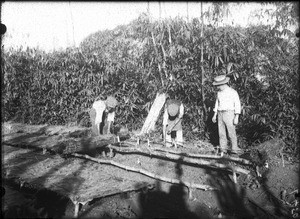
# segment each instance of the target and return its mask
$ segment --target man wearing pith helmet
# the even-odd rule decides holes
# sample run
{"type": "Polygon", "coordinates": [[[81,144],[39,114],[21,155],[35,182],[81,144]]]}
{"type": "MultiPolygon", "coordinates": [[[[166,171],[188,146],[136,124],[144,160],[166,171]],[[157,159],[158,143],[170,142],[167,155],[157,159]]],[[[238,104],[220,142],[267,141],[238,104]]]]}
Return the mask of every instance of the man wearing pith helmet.
{"type": "Polygon", "coordinates": [[[228,81],[229,83],[230,78],[225,75],[220,75],[214,78],[213,85],[217,87],[218,91],[214,109],[213,108],[214,114],[212,121],[215,123],[218,115],[219,145],[220,143],[221,152],[227,153],[228,150],[226,128],[227,129],[229,140],[230,138],[232,148],[231,149],[231,153],[237,154],[241,154],[242,150],[238,147],[237,142],[236,130],[236,126],[238,123],[239,115],[241,112],[241,105],[239,96],[237,92],[232,88],[228,86],[228,81]]]}
{"type": "Polygon", "coordinates": [[[107,134],[111,134],[111,128],[114,121],[115,115],[115,109],[118,104],[118,101],[112,96],[108,96],[106,100],[98,100],[94,102],[92,108],[90,112],[90,117],[92,125],[92,129],[94,133],[94,134],[98,135],[107,134]]]}
{"type": "Polygon", "coordinates": [[[184,107],[182,103],[180,101],[172,99],[168,99],[166,102],[163,118],[163,133],[165,142],[167,147],[171,147],[174,142],[175,147],[177,147],[177,143],[182,144],[183,142],[183,136],[182,125],[181,123],[184,112],[184,107]]]}

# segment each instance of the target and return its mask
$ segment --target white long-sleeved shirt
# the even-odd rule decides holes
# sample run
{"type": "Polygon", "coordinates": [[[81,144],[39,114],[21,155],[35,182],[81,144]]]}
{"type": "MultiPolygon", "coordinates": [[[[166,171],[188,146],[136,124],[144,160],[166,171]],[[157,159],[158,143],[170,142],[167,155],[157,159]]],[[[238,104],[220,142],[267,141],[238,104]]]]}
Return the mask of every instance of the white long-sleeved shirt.
{"type": "Polygon", "coordinates": [[[223,91],[218,91],[214,109],[213,111],[215,112],[219,111],[234,110],[235,115],[236,114],[240,114],[241,112],[241,104],[239,96],[237,92],[238,91],[236,91],[230,87],[226,87],[223,91]]]}
{"type": "MultiPolygon", "coordinates": [[[[95,123],[96,125],[101,123],[102,121],[102,116],[105,110],[106,110],[106,106],[105,101],[101,100],[99,100],[94,102],[92,107],[96,110],[96,114],[95,123]]],[[[114,122],[115,113],[114,111],[112,112],[107,114],[107,121],[111,121],[114,122]]]]}

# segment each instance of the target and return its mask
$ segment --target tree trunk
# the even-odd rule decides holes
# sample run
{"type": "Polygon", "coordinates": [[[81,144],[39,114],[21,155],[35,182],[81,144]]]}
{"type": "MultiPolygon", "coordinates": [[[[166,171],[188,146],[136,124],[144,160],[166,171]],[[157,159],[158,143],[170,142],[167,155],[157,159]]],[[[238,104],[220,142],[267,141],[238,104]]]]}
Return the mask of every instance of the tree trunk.
{"type": "MultiPolygon", "coordinates": [[[[164,86],[164,81],[162,76],[161,65],[157,59],[157,61],[158,69],[159,73],[162,86],[163,88],[164,86]]],[[[154,35],[152,30],[151,33],[151,34],[154,47],[155,52],[157,57],[159,57],[159,55],[155,40],[154,35]]]]}
{"type": "Polygon", "coordinates": [[[201,31],[200,35],[201,39],[201,55],[200,59],[201,73],[201,99],[203,110],[203,121],[206,121],[206,110],[205,101],[204,84],[204,78],[205,76],[203,62],[203,49],[204,51],[203,44],[203,33],[204,29],[203,27],[204,23],[203,18],[203,4],[201,1],[201,31]]]}

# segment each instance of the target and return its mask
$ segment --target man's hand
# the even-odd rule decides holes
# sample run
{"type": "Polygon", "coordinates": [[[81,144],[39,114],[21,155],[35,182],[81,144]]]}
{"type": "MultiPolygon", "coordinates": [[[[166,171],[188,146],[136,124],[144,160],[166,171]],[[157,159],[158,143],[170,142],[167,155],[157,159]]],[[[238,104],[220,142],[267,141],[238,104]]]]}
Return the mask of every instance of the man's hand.
{"type": "Polygon", "coordinates": [[[167,124],[166,130],[166,134],[170,135],[172,130],[170,130],[170,126],[168,125],[167,124]]]}
{"type": "Polygon", "coordinates": [[[238,120],[239,116],[237,115],[235,115],[233,122],[234,125],[237,125],[238,124],[238,120]]]}
{"type": "Polygon", "coordinates": [[[212,117],[212,122],[215,123],[216,123],[216,118],[217,114],[213,114],[215,115],[212,117]]]}
{"type": "Polygon", "coordinates": [[[174,127],[180,122],[182,118],[178,118],[178,119],[173,122],[175,123],[173,123],[169,126],[168,127],[168,132],[167,133],[168,135],[172,133],[170,132],[172,132],[174,127]]]}

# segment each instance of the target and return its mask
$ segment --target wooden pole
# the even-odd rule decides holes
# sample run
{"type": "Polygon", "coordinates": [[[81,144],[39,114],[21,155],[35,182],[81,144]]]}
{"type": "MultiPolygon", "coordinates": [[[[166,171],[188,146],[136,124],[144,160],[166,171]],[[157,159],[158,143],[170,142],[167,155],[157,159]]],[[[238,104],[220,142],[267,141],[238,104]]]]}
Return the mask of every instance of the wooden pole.
{"type": "Polygon", "coordinates": [[[233,172],[242,173],[247,175],[251,172],[250,171],[237,166],[233,166],[228,164],[217,163],[213,161],[202,160],[198,159],[185,157],[181,155],[168,153],[163,153],[155,151],[149,149],[148,152],[139,148],[130,148],[129,150],[126,148],[122,148],[115,146],[108,146],[120,152],[133,151],[134,151],[145,154],[153,155],[155,156],[162,157],[177,161],[180,160],[187,163],[194,164],[202,166],[208,166],[212,168],[216,168],[226,170],[233,172]]]}
{"type": "MultiPolygon", "coordinates": [[[[149,150],[153,150],[166,152],[175,154],[179,154],[183,156],[185,156],[197,158],[216,159],[232,161],[233,162],[238,162],[245,165],[252,165],[252,162],[246,159],[240,158],[239,157],[227,156],[226,157],[222,156],[209,154],[189,153],[178,151],[171,148],[169,148],[153,146],[153,144],[164,145],[162,142],[158,142],[150,141],[151,145],[152,144],[150,148],[147,149],[149,150]]],[[[133,149],[137,146],[132,143],[126,140],[121,143],[123,145],[129,145],[129,147],[125,147],[124,149],[131,150],[131,148],[133,149]]],[[[185,147],[182,145],[181,145],[181,146],[185,147]]]]}
{"type": "Polygon", "coordinates": [[[149,171],[139,168],[132,167],[116,162],[112,160],[106,160],[94,158],[87,155],[79,154],[75,153],[71,155],[78,158],[82,158],[90,160],[100,164],[107,164],[115,166],[125,170],[135,172],[140,173],[149,177],[160,180],[166,182],[176,184],[180,184],[185,186],[189,188],[190,189],[191,188],[200,189],[206,191],[215,190],[215,188],[208,185],[196,184],[197,183],[182,181],[177,179],[160,176],[149,171]]]}
{"type": "Polygon", "coordinates": [[[245,159],[234,157],[222,157],[218,155],[203,154],[189,153],[185,153],[178,151],[170,149],[168,149],[157,147],[151,147],[151,149],[161,151],[177,154],[181,154],[180,155],[184,154],[184,156],[192,157],[196,158],[200,158],[215,159],[226,160],[234,162],[239,162],[243,164],[250,165],[251,165],[251,162],[245,159]]]}

